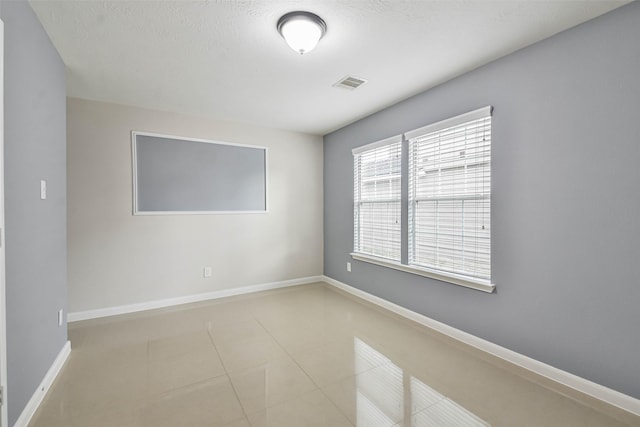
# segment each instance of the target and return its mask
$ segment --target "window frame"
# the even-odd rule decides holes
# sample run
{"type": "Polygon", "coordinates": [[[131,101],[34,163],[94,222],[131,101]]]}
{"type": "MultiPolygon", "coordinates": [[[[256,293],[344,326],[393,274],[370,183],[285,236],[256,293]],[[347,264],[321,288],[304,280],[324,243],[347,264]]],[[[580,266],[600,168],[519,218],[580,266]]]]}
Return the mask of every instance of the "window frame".
{"type": "MultiPolygon", "coordinates": [[[[358,147],[353,149],[354,158],[357,153],[399,140],[402,142],[401,183],[401,254],[401,260],[392,260],[364,253],[358,252],[356,244],[357,223],[355,199],[354,197],[354,251],[350,254],[353,259],[409,273],[490,293],[494,292],[495,288],[491,275],[491,228],[489,235],[489,278],[476,277],[427,267],[420,265],[410,264],[409,254],[412,238],[409,234],[409,224],[411,220],[409,193],[409,141],[428,133],[459,125],[486,117],[492,118],[493,106],[487,106],[460,115],[418,128],[384,140],[358,147]]],[[[489,180],[489,206],[491,203],[491,184],[489,180]]],[[[356,172],[354,167],[354,196],[355,198],[356,172]]],[[[491,162],[491,155],[489,155],[489,165],[491,162]]]]}
{"type": "Polygon", "coordinates": [[[408,180],[409,185],[408,200],[409,248],[408,265],[420,268],[428,268],[441,271],[445,274],[456,274],[482,281],[490,282],[491,266],[490,262],[491,160],[491,112],[489,108],[484,108],[404,134],[408,144],[409,155],[408,180]],[[420,206],[428,205],[419,214],[420,206]],[[428,176],[432,178],[430,183],[424,179],[428,176]],[[475,209],[468,207],[475,204],[475,209]]]}

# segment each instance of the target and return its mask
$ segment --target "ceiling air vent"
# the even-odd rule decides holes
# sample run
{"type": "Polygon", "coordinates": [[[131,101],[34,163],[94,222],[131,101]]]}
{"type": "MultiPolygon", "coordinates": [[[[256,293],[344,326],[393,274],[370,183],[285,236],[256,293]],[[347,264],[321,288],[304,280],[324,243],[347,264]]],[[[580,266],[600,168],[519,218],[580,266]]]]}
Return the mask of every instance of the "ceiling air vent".
{"type": "Polygon", "coordinates": [[[366,83],[367,80],[352,76],[346,76],[338,81],[332,86],[352,90],[353,90],[366,83]]]}

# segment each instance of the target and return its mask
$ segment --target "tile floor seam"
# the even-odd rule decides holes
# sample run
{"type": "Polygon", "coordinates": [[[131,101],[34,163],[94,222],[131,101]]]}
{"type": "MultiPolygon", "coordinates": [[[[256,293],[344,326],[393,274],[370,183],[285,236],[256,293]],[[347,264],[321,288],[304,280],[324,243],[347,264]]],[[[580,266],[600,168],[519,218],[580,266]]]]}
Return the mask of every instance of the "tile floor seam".
{"type": "Polygon", "coordinates": [[[222,357],[215,343],[215,341],[211,334],[210,328],[207,328],[207,334],[214,349],[217,355],[221,362],[223,368],[231,386],[233,390],[235,397],[239,403],[243,414],[245,419],[249,422],[248,415],[242,402],[240,398],[237,390],[235,385],[231,378],[229,371],[226,366],[222,357]]]}
{"type": "MultiPolygon", "coordinates": [[[[299,363],[293,355],[288,352],[285,346],[280,343],[275,336],[273,336],[269,330],[264,326],[260,320],[256,318],[256,320],[269,335],[283,350],[289,357],[297,367],[298,367],[311,383],[315,386],[315,390],[319,390],[331,403],[335,408],[335,405],[332,400],[328,398],[321,388],[309,374],[299,363]]],[[[336,407],[341,414],[344,415],[347,420],[353,425],[348,419],[348,417],[340,411],[340,409],[336,407]]]]}
{"type": "MultiPolygon", "coordinates": [[[[285,347],[278,341],[276,337],[272,335],[270,331],[262,324],[259,319],[255,319],[267,332],[283,349],[296,365],[314,385],[316,390],[319,390],[322,394],[340,414],[344,416],[348,423],[355,427],[355,424],[351,422],[347,414],[337,406],[335,402],[329,397],[323,389],[303,367],[299,363],[293,355],[289,353],[285,347]]],[[[350,376],[336,380],[336,383],[343,381],[350,376]]],[[[369,369],[364,372],[368,371],[369,369]]]]}
{"type": "Polygon", "coordinates": [[[282,349],[293,362],[304,374],[313,384],[317,389],[322,389],[315,381],[307,371],[303,368],[292,354],[278,341],[276,337],[272,335],[260,321],[256,319],[261,326],[266,330],[269,335],[282,349]]]}
{"type": "Polygon", "coordinates": [[[347,413],[340,408],[320,386],[319,390],[325,397],[333,406],[339,413],[343,415],[348,422],[353,426],[355,427],[355,424],[352,422],[347,413]]]}

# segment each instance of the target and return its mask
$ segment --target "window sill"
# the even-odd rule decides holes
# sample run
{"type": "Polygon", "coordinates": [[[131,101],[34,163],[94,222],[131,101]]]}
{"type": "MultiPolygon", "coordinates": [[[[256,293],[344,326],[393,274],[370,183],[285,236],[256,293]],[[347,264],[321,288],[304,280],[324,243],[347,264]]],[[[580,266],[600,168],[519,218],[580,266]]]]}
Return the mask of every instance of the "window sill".
{"type": "Polygon", "coordinates": [[[409,266],[381,258],[357,253],[350,253],[353,259],[370,263],[389,268],[414,274],[465,287],[489,293],[495,292],[495,285],[490,282],[458,275],[444,273],[417,267],[409,266]]]}

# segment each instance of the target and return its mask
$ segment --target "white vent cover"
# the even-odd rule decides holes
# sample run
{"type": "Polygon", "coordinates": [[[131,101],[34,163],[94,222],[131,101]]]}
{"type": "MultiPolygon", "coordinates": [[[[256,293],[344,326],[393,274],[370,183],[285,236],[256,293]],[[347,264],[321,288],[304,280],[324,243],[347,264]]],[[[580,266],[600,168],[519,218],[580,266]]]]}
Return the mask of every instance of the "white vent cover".
{"type": "Polygon", "coordinates": [[[367,80],[358,77],[352,76],[346,76],[341,79],[333,85],[334,87],[345,88],[343,89],[353,90],[359,87],[367,82],[367,80]]]}

